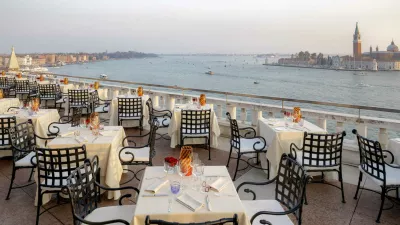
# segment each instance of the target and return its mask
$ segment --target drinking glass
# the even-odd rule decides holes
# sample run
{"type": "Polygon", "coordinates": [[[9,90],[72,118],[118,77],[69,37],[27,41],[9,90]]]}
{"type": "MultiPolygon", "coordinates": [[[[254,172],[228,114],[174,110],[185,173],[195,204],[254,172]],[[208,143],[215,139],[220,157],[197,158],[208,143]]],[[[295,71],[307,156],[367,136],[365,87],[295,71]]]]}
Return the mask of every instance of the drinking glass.
{"type": "Polygon", "coordinates": [[[189,166],[181,166],[181,160],[179,160],[177,164],[177,166],[178,174],[180,175],[182,183],[181,188],[182,186],[182,190],[186,189],[185,188],[185,185],[183,183],[183,177],[187,175],[189,172],[189,166]]]}
{"type": "Polygon", "coordinates": [[[80,130],[76,129],[75,131],[74,129],[74,134],[75,138],[79,137],[80,135],[80,130]]]}
{"type": "Polygon", "coordinates": [[[171,192],[175,195],[179,193],[181,186],[180,182],[178,181],[170,181],[170,186],[171,192]]]}
{"type": "Polygon", "coordinates": [[[298,124],[299,124],[300,127],[303,127],[304,125],[304,120],[305,119],[301,118],[298,124]]]}
{"type": "Polygon", "coordinates": [[[24,107],[24,101],[22,100],[20,100],[19,104],[19,108],[21,111],[24,107]]]}
{"type": "Polygon", "coordinates": [[[82,128],[86,128],[86,118],[80,118],[80,127],[82,128]]]}
{"type": "Polygon", "coordinates": [[[169,163],[164,161],[164,172],[167,174],[173,174],[174,172],[174,168],[172,165],[171,167],[169,163]]]}
{"type": "Polygon", "coordinates": [[[193,169],[193,173],[195,178],[193,188],[192,186],[193,190],[198,190],[198,181],[202,179],[200,179],[204,174],[204,165],[203,163],[199,163],[199,164],[194,165],[193,169]]]}

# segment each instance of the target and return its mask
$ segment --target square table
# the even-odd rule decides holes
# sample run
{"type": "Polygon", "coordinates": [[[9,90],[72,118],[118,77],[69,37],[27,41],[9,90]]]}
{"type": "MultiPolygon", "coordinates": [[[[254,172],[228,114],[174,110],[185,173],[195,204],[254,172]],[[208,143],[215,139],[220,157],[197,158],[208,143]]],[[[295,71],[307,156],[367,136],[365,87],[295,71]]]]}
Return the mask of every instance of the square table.
{"type": "MultiPolygon", "coordinates": [[[[118,126],[118,98],[137,98],[140,96],[134,95],[118,95],[117,97],[112,100],[109,108],[109,112],[108,114],[110,118],[109,123],[110,126],[118,126]]],[[[142,124],[144,128],[148,123],[149,115],[148,107],[146,106],[146,102],[149,98],[149,95],[144,95],[140,97],[142,100],[142,104],[143,112],[142,110],[143,115],[143,119],[142,124]]],[[[131,120],[133,121],[127,121],[123,122],[125,126],[130,127],[135,127],[139,126],[139,122],[137,121],[131,120]]]]}
{"type": "MultiPolygon", "coordinates": [[[[123,172],[123,168],[119,159],[119,148],[122,144],[122,140],[126,137],[123,127],[113,126],[107,126],[103,129],[108,133],[96,138],[92,133],[92,131],[86,128],[72,127],[67,130],[70,132],[79,129],[80,131],[80,136],[86,138],[88,142],[82,143],[78,142],[73,134],[69,135],[66,137],[57,137],[48,143],[48,148],[67,148],[69,147],[86,145],[86,150],[87,158],[91,160],[96,154],[99,158],[99,165],[101,169],[101,183],[112,188],[118,188],[120,183],[121,177],[123,172]]],[[[108,198],[111,199],[118,200],[121,195],[120,191],[108,191],[108,198]]],[[[47,195],[46,197],[43,197],[43,204],[49,201],[51,195],[47,195]]],[[[127,141],[124,145],[128,145],[127,141]]]]}
{"type": "Polygon", "coordinates": [[[393,153],[394,159],[394,163],[398,165],[400,165],[400,138],[393,138],[395,139],[390,139],[388,145],[388,150],[393,153]]]}
{"type": "MultiPolygon", "coordinates": [[[[284,119],[265,119],[263,118],[258,120],[258,135],[259,135],[265,138],[268,148],[266,156],[270,163],[270,179],[274,178],[277,174],[278,169],[280,160],[283,153],[290,154],[290,147],[291,143],[296,144],[300,149],[303,144],[304,132],[313,133],[324,134],[328,133],[325,130],[305,120],[304,121],[303,128],[296,124],[297,125],[292,124],[287,127],[286,128],[284,119]]],[[[261,159],[262,166],[266,166],[266,161],[261,159]]]]}
{"type": "MultiPolygon", "coordinates": [[[[204,110],[211,109],[211,119],[210,123],[211,131],[210,137],[211,147],[215,148],[218,147],[218,138],[220,135],[220,130],[218,122],[217,117],[213,109],[212,105],[208,104],[198,109],[195,105],[191,104],[186,104],[182,105],[178,104],[173,108],[172,117],[168,129],[168,134],[171,138],[170,148],[174,148],[180,144],[180,136],[181,120],[182,110],[204,110]]],[[[190,138],[185,140],[185,145],[196,144],[204,144],[205,142],[204,138],[190,138]]]]}
{"type": "MultiPolygon", "coordinates": [[[[144,224],[146,216],[149,215],[151,219],[158,219],[173,222],[187,223],[190,222],[201,222],[231,217],[235,214],[238,216],[239,224],[244,225],[249,225],[250,222],[246,215],[245,210],[237,193],[235,187],[225,166],[206,166],[203,174],[206,176],[207,183],[211,184],[219,176],[224,177],[228,177],[230,181],[221,192],[221,196],[216,196],[212,190],[208,193],[204,194],[197,190],[192,190],[192,179],[188,177],[183,177],[183,183],[187,186],[184,190],[179,192],[178,196],[184,192],[193,197],[204,204],[204,206],[195,212],[193,212],[175,200],[172,201],[171,208],[171,212],[168,212],[169,199],[173,197],[171,192],[169,183],[163,185],[157,193],[158,194],[167,194],[170,196],[158,197],[143,197],[143,194],[150,194],[144,190],[155,181],[154,177],[161,177],[165,174],[163,168],[164,167],[147,167],[144,173],[140,189],[140,194],[138,198],[134,217],[131,224],[144,224]],[[205,199],[208,194],[212,207],[212,211],[208,211],[205,200],[205,199]]],[[[176,174],[169,174],[166,179],[177,180],[181,178],[176,174]]]]}

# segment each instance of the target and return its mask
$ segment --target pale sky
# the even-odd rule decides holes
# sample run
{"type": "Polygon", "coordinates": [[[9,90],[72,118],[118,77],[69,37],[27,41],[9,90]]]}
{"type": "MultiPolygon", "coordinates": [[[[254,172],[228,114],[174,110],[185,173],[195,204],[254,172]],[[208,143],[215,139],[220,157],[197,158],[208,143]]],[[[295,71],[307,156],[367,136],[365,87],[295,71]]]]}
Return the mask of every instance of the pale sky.
{"type": "Polygon", "coordinates": [[[352,37],[357,20],[362,36],[362,51],[369,51],[369,45],[379,45],[380,50],[386,49],[392,39],[400,46],[399,12],[400,0],[236,0],[113,0],[109,1],[97,0],[0,0],[0,53],[9,53],[13,44],[17,53],[36,52],[77,52],[126,51],[131,50],[156,53],[293,53],[302,50],[313,52],[352,54],[352,37]]]}

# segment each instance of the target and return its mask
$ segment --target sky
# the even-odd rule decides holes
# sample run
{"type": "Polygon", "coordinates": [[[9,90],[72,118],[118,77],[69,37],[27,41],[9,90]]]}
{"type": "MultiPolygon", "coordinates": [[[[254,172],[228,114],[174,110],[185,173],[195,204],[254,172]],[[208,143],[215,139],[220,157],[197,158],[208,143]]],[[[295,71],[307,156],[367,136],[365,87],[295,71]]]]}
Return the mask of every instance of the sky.
{"type": "Polygon", "coordinates": [[[0,0],[0,18],[0,53],[10,53],[11,46],[15,46],[16,53],[49,52],[81,52],[126,51],[130,50],[163,54],[176,53],[235,53],[239,54],[268,53],[292,53],[301,51],[320,52],[327,54],[352,54],[352,40],[356,22],[358,21],[362,39],[362,51],[369,51],[369,46],[379,46],[380,50],[386,49],[392,39],[400,45],[399,13],[400,1],[396,0],[244,0],[116,0],[109,1],[96,0],[0,0]]]}

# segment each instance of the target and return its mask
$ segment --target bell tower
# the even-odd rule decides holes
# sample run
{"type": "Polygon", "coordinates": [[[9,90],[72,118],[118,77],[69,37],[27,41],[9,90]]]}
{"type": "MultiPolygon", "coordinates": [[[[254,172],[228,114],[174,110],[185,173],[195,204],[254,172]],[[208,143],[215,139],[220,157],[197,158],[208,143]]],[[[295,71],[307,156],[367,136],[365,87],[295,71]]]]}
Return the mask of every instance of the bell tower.
{"type": "Polygon", "coordinates": [[[356,24],[355,32],[353,36],[353,57],[356,58],[361,58],[362,55],[361,50],[361,37],[358,26],[358,21],[356,24]]]}

